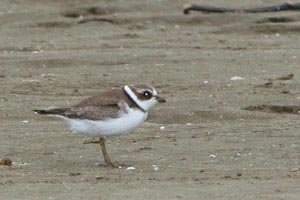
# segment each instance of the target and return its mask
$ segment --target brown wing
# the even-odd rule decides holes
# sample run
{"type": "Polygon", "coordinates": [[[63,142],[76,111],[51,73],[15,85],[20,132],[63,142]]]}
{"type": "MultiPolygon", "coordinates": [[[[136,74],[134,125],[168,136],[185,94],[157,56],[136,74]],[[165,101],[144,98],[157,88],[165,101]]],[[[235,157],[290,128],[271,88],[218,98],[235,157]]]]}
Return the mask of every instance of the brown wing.
{"type": "Polygon", "coordinates": [[[101,120],[109,118],[114,118],[118,117],[119,111],[123,109],[121,104],[120,106],[120,101],[126,102],[131,105],[131,101],[128,98],[124,93],[122,89],[116,89],[91,97],[73,106],[65,108],[52,109],[48,110],[33,110],[40,114],[48,114],[59,115],[64,116],[69,118],[78,119],[101,120]]]}
{"type": "Polygon", "coordinates": [[[76,107],[72,107],[65,110],[61,115],[69,118],[78,119],[101,120],[109,118],[114,118],[118,117],[118,114],[120,109],[118,105],[116,104],[109,104],[111,105],[92,106],[76,107]]]}
{"type": "Polygon", "coordinates": [[[82,119],[97,120],[101,120],[109,118],[114,118],[118,117],[118,115],[120,108],[116,103],[115,105],[97,106],[98,107],[93,106],[93,107],[89,106],[81,107],[76,107],[60,108],[56,109],[36,110],[32,110],[40,114],[55,115],[59,115],[74,119],[82,119]]]}

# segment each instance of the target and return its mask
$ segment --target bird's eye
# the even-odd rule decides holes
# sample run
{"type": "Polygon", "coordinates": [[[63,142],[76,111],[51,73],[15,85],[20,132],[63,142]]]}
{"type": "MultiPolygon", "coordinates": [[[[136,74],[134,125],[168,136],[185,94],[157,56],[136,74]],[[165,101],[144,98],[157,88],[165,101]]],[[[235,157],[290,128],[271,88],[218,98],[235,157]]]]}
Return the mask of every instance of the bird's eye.
{"type": "Polygon", "coordinates": [[[146,90],[143,94],[144,97],[151,98],[152,96],[151,92],[147,91],[146,90]]]}

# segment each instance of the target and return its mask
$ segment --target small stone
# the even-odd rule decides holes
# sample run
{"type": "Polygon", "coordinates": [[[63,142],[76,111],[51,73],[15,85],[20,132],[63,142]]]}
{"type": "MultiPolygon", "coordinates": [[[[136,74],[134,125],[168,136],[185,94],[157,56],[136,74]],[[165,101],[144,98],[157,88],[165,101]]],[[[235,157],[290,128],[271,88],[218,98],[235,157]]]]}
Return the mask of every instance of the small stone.
{"type": "Polygon", "coordinates": [[[156,165],[152,165],[154,171],[158,171],[159,169],[160,168],[156,165]]]}
{"type": "Polygon", "coordinates": [[[300,170],[300,168],[293,168],[289,171],[294,172],[296,172],[300,170]]]}
{"type": "Polygon", "coordinates": [[[71,176],[77,176],[82,174],[78,172],[77,172],[72,172],[68,174],[71,176]]]}
{"type": "Polygon", "coordinates": [[[127,167],[126,170],[135,170],[136,168],[132,166],[131,167],[127,167]]]}
{"type": "Polygon", "coordinates": [[[5,159],[0,160],[0,165],[5,166],[11,167],[13,164],[13,163],[9,158],[5,158],[5,159]]]}
{"type": "Polygon", "coordinates": [[[245,80],[245,78],[238,76],[234,76],[229,79],[232,81],[245,80]]]}

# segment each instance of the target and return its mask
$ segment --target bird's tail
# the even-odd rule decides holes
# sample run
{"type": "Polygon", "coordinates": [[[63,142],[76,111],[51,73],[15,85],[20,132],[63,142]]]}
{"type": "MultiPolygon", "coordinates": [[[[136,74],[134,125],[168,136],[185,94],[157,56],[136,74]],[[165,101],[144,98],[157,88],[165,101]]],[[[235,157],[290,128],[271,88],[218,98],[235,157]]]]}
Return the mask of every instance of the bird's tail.
{"type": "Polygon", "coordinates": [[[37,114],[41,114],[43,115],[47,114],[58,115],[62,114],[64,111],[64,109],[58,108],[54,109],[47,109],[35,110],[31,110],[33,111],[37,113],[37,114]]]}

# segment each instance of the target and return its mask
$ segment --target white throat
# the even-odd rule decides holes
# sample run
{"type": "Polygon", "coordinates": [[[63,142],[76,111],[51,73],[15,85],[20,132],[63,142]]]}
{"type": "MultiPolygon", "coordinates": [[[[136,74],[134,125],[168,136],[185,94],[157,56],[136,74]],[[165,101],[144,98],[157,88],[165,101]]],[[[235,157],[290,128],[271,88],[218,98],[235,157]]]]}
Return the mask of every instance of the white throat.
{"type": "Polygon", "coordinates": [[[129,86],[125,85],[124,88],[125,91],[129,96],[138,106],[140,108],[145,112],[147,112],[149,108],[153,106],[155,103],[151,101],[152,102],[148,101],[140,101],[133,91],[131,90],[129,86]]]}

